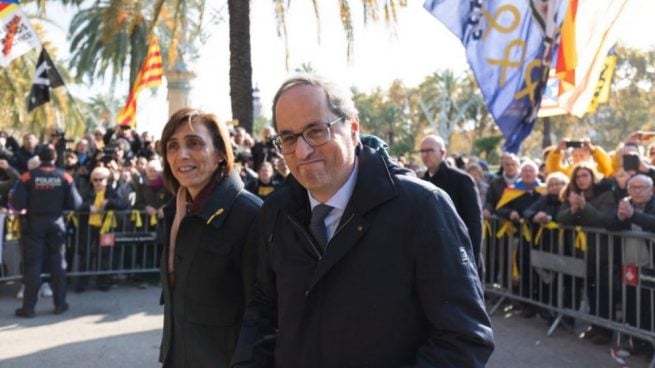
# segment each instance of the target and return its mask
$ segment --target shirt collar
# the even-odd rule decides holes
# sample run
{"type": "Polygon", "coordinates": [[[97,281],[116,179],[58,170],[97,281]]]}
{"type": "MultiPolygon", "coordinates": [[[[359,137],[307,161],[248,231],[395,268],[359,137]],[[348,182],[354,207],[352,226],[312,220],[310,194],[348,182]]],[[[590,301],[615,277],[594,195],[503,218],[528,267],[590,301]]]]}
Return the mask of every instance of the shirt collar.
{"type": "MultiPolygon", "coordinates": [[[[352,195],[357,180],[358,164],[358,158],[359,157],[355,156],[355,160],[351,174],[347,180],[332,197],[324,203],[334,208],[344,211],[352,195]]],[[[307,191],[310,203],[311,209],[313,210],[315,206],[322,203],[317,200],[307,191]]]]}

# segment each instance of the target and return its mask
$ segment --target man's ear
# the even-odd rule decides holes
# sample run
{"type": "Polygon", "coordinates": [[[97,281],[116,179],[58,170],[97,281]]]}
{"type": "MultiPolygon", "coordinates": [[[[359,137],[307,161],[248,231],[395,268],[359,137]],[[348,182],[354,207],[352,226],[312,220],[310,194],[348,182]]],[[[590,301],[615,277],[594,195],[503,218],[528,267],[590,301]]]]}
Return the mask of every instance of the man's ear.
{"type": "Polygon", "coordinates": [[[359,129],[359,120],[358,116],[355,116],[349,120],[351,120],[351,136],[355,144],[357,144],[359,139],[358,137],[359,129]]]}

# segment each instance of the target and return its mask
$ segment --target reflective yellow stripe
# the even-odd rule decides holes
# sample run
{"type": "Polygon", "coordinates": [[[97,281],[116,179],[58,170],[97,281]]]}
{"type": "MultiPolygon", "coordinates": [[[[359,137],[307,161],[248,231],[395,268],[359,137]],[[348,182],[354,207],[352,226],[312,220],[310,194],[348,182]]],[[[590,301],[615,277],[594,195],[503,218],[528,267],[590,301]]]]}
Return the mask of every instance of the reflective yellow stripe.
{"type": "Polygon", "coordinates": [[[101,234],[107,233],[116,228],[117,224],[115,214],[113,210],[109,210],[106,215],[101,228],[100,231],[101,234]]]}

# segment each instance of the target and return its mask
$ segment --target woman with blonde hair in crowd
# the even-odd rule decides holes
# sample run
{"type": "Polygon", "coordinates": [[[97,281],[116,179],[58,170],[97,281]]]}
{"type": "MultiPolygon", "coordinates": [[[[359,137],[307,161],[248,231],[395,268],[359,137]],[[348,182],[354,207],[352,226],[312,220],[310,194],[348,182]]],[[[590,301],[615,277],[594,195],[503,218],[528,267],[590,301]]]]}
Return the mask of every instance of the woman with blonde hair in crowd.
{"type": "Polygon", "coordinates": [[[254,195],[246,191],[238,173],[234,168],[234,156],[227,127],[212,114],[185,108],[173,114],[163,129],[161,143],[164,166],[163,176],[165,185],[176,196],[164,210],[167,238],[164,242],[161,265],[161,280],[163,285],[164,325],[160,356],[163,367],[228,367],[235,348],[246,303],[251,297],[254,284],[256,267],[256,221],[262,201],[254,195]]]}

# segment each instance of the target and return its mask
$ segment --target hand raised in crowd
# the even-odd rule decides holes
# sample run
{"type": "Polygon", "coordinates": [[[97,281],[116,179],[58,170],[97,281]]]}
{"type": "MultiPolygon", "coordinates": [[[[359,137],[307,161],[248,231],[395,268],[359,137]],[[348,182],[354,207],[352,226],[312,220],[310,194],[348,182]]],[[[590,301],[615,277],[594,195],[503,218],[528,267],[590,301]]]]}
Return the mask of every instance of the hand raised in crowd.
{"type": "Polygon", "coordinates": [[[520,219],[520,214],[515,210],[514,210],[510,213],[509,218],[510,220],[515,221],[519,221],[520,219]]]}
{"type": "Polygon", "coordinates": [[[163,219],[164,217],[163,207],[161,207],[157,209],[157,216],[159,219],[163,219]]]}
{"type": "Polygon", "coordinates": [[[589,138],[586,138],[581,140],[582,142],[582,147],[590,151],[588,152],[593,152],[595,151],[595,147],[591,142],[589,138]]]}
{"type": "Polygon", "coordinates": [[[533,222],[541,224],[543,224],[547,223],[552,220],[551,216],[546,213],[542,211],[538,211],[534,216],[533,218],[533,222]]]}
{"type": "Polygon", "coordinates": [[[586,201],[583,195],[574,192],[570,192],[568,197],[568,201],[572,212],[575,213],[585,207],[586,201]]]}
{"type": "Polygon", "coordinates": [[[563,151],[567,149],[567,142],[570,140],[567,138],[565,138],[561,140],[560,141],[558,144],[557,149],[563,151]]]}
{"type": "Polygon", "coordinates": [[[629,219],[633,216],[634,212],[634,208],[632,206],[629,201],[629,197],[626,197],[619,201],[618,205],[617,216],[619,220],[624,221],[629,219]]]}
{"type": "Polygon", "coordinates": [[[491,216],[491,212],[487,209],[483,209],[482,211],[482,215],[484,219],[489,219],[491,216]]]}
{"type": "Polygon", "coordinates": [[[649,140],[654,137],[655,137],[655,132],[651,131],[646,131],[638,130],[628,135],[628,136],[624,141],[624,143],[633,143],[638,144],[642,141],[645,140],[649,140]]]}
{"type": "Polygon", "coordinates": [[[7,160],[3,159],[0,159],[0,169],[5,170],[9,168],[9,164],[7,160]]]}

